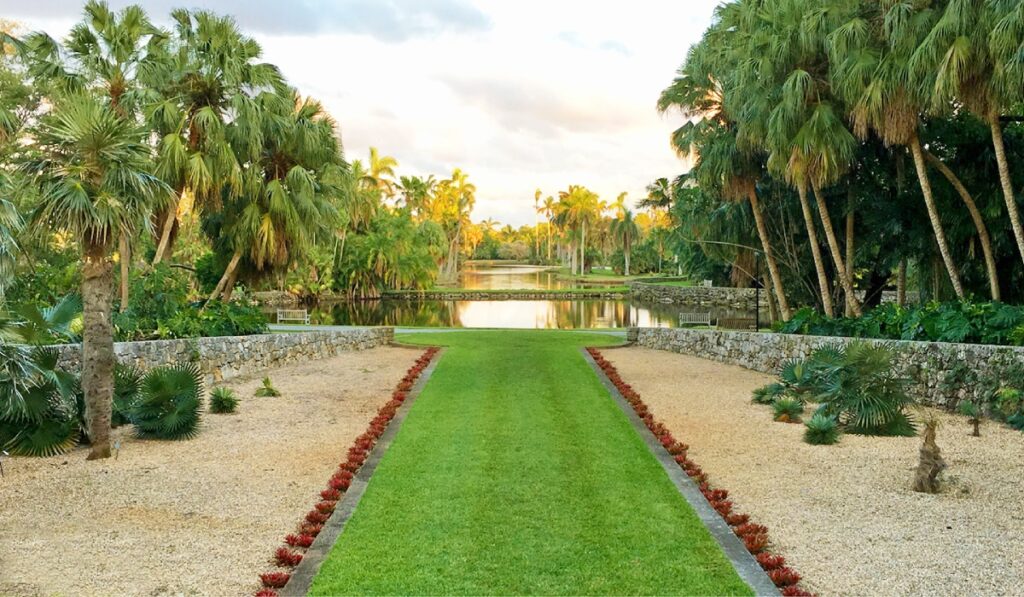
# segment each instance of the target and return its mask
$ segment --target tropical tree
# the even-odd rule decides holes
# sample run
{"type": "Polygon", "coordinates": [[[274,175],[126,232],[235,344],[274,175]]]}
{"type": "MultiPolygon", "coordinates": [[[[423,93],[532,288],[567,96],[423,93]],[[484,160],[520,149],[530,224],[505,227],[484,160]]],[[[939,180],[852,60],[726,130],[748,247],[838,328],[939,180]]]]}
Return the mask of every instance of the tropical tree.
{"type": "Polygon", "coordinates": [[[368,171],[366,174],[366,178],[369,183],[378,188],[384,197],[393,198],[396,190],[394,179],[396,175],[395,170],[398,166],[397,160],[393,157],[380,154],[376,147],[370,147],[369,152],[368,171]]]}
{"type": "Polygon", "coordinates": [[[611,231],[615,239],[623,251],[624,259],[624,275],[630,276],[630,258],[633,244],[639,236],[639,231],[632,212],[628,209],[623,208],[618,217],[611,221],[611,231]]]}
{"type": "Polygon", "coordinates": [[[205,11],[190,12],[180,9],[171,13],[174,29],[155,65],[144,77],[150,92],[146,112],[149,125],[157,134],[157,174],[175,190],[175,199],[157,216],[155,264],[170,258],[178,225],[179,202],[190,198],[197,213],[219,209],[226,194],[231,199],[243,191],[243,163],[257,159],[261,150],[259,106],[260,95],[287,97],[287,90],[278,69],[271,64],[258,62],[262,50],[254,40],[241,34],[233,19],[205,11]]]}
{"type": "Polygon", "coordinates": [[[34,215],[36,222],[74,235],[82,245],[82,291],[83,306],[82,357],[82,387],[85,397],[87,429],[92,446],[88,459],[109,458],[114,358],[111,312],[113,290],[112,251],[121,233],[133,234],[158,198],[168,193],[169,189],[151,173],[150,149],[145,143],[146,131],[109,109],[106,101],[87,94],[75,94],[54,99],[53,109],[33,128],[32,158],[23,170],[34,175],[40,189],[40,202],[34,215]]]}

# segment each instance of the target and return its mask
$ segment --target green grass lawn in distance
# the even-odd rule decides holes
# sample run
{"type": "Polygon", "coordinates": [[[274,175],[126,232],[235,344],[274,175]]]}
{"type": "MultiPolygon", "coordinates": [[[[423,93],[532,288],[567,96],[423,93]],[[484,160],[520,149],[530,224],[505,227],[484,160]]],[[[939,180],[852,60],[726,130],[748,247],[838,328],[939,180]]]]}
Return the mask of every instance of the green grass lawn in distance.
{"type": "Polygon", "coordinates": [[[579,353],[580,345],[612,345],[620,340],[606,335],[527,330],[402,335],[402,342],[448,346],[427,386],[414,403],[395,440],[378,467],[361,502],[315,580],[310,594],[751,594],[579,353]]]}

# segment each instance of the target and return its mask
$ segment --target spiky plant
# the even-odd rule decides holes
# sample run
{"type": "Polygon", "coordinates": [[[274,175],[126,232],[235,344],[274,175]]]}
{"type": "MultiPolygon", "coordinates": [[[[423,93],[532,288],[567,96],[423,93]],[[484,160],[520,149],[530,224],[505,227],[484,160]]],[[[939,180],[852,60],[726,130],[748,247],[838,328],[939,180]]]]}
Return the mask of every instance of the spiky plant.
{"type": "Polygon", "coordinates": [[[140,393],[143,376],[143,372],[136,366],[117,363],[114,368],[114,387],[111,424],[114,428],[131,423],[129,416],[133,403],[140,393]]]}
{"type": "Polygon", "coordinates": [[[804,404],[795,398],[781,398],[772,403],[773,413],[773,419],[778,422],[795,423],[799,423],[804,410],[804,404]]]}
{"type": "Polygon", "coordinates": [[[213,389],[210,394],[210,402],[209,409],[211,413],[222,414],[235,412],[239,401],[232,389],[222,386],[213,389]]]}
{"type": "Polygon", "coordinates": [[[263,378],[261,387],[257,388],[254,395],[258,397],[273,397],[280,396],[280,392],[273,387],[271,380],[269,376],[263,378]]]}
{"type": "Polygon", "coordinates": [[[184,363],[176,365],[151,369],[142,380],[141,391],[130,411],[130,418],[134,425],[138,436],[148,438],[177,440],[193,438],[198,431],[201,415],[203,382],[199,369],[194,363],[184,363]]]}
{"type": "Polygon", "coordinates": [[[821,413],[815,413],[810,420],[805,423],[806,429],[804,435],[804,439],[806,443],[814,445],[828,445],[835,444],[839,439],[840,433],[838,423],[835,418],[821,413]]]}
{"type": "Polygon", "coordinates": [[[786,394],[787,390],[786,386],[780,383],[771,383],[759,388],[755,389],[752,396],[752,402],[756,404],[770,405],[778,399],[786,394]]]}
{"type": "Polygon", "coordinates": [[[969,421],[972,425],[972,436],[979,437],[980,435],[981,410],[977,404],[972,401],[967,400],[960,403],[957,408],[958,412],[962,415],[968,417],[969,421]]]}

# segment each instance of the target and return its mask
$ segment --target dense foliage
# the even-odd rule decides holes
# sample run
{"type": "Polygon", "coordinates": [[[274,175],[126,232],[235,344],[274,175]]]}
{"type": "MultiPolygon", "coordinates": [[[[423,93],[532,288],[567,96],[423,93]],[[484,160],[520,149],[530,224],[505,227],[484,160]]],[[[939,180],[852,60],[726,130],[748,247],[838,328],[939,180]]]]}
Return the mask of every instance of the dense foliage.
{"type": "Polygon", "coordinates": [[[857,318],[828,318],[809,308],[800,309],[794,313],[793,318],[777,327],[780,332],[825,336],[840,336],[905,340],[1024,345],[1024,307],[995,303],[949,302],[944,303],[930,302],[925,305],[902,307],[893,303],[886,303],[857,318]]]}

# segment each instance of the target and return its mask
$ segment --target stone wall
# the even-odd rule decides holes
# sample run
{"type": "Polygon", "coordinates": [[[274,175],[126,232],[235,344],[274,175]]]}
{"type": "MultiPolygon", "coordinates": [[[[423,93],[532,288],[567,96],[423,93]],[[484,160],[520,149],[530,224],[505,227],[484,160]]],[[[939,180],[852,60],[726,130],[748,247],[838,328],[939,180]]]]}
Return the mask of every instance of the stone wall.
{"type": "MultiPolygon", "coordinates": [[[[823,346],[849,343],[855,339],[784,334],[729,331],[653,328],[632,329],[626,336],[642,346],[692,355],[776,375],[783,363],[790,359],[806,357],[815,349],[823,346]]],[[[1007,364],[1024,362],[1024,347],[903,341],[869,340],[867,341],[891,346],[896,352],[896,366],[899,373],[913,380],[910,393],[921,402],[939,406],[948,406],[963,398],[981,399],[968,389],[955,394],[942,386],[948,372],[960,363],[967,366],[981,377],[996,376],[1007,364]]]]}
{"type": "MultiPolygon", "coordinates": [[[[269,367],[333,356],[345,351],[368,349],[391,342],[394,334],[393,328],[366,328],[337,331],[319,331],[241,336],[115,343],[115,352],[121,362],[134,364],[143,369],[189,361],[197,361],[208,385],[223,380],[260,371],[269,367]]],[[[77,372],[81,364],[81,346],[77,344],[59,346],[61,364],[77,372]]]]}
{"type": "MultiPolygon", "coordinates": [[[[756,290],[751,288],[711,287],[696,286],[688,287],[670,286],[662,284],[647,282],[633,281],[629,283],[631,297],[639,301],[672,304],[729,307],[734,309],[751,311],[755,309],[756,290]]],[[[762,307],[767,307],[767,296],[761,296],[762,307]]]]}

